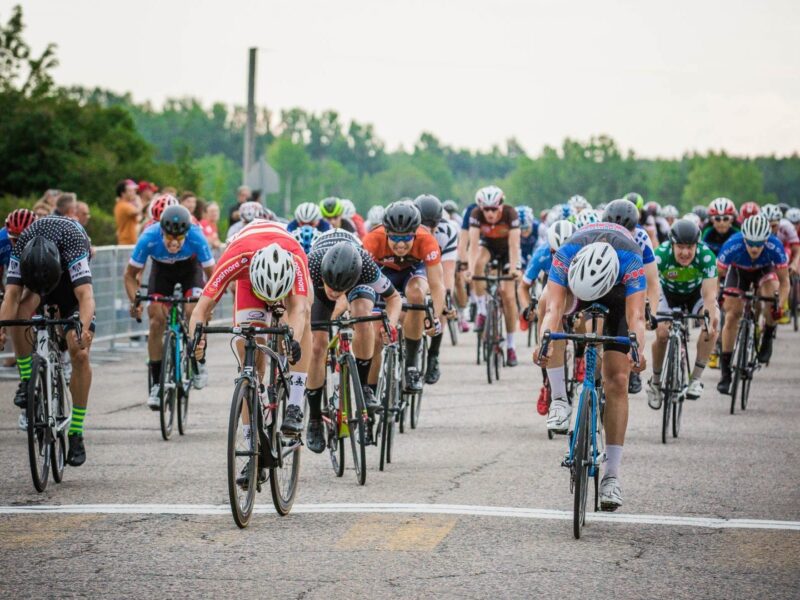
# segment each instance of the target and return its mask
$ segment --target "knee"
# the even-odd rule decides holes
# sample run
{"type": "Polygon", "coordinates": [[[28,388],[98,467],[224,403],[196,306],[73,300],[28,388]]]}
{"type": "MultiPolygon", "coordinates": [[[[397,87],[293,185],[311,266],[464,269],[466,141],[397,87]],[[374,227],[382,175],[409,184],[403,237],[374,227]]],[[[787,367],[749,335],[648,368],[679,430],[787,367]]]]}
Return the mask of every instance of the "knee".
{"type": "Polygon", "coordinates": [[[80,348],[70,352],[70,358],[74,369],[84,369],[89,367],[89,354],[88,349],[80,349],[80,348]]]}
{"type": "Polygon", "coordinates": [[[312,336],[312,352],[315,357],[320,357],[326,352],[328,343],[327,336],[323,335],[319,335],[315,333],[312,336]]]}
{"type": "Polygon", "coordinates": [[[423,287],[420,283],[412,281],[406,286],[405,294],[408,300],[412,303],[418,304],[424,302],[424,291],[423,287]]]}
{"type": "Polygon", "coordinates": [[[666,325],[661,324],[663,325],[659,325],[656,331],[656,335],[657,341],[661,343],[666,342],[668,335],[669,331],[666,325]]]}
{"type": "Polygon", "coordinates": [[[619,397],[620,394],[627,391],[629,375],[627,370],[618,370],[612,374],[604,376],[604,385],[606,390],[606,394],[609,399],[619,397]]]}

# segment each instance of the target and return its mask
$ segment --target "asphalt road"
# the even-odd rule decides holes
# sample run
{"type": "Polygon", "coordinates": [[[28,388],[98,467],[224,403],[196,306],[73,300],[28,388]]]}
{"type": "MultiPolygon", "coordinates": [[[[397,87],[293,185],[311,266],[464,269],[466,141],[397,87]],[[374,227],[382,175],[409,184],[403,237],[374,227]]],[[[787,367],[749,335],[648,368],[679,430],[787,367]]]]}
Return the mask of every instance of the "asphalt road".
{"type": "Polygon", "coordinates": [[[747,411],[730,416],[728,399],[715,393],[717,371],[706,372],[706,395],[685,408],[682,436],[665,446],[660,442],[660,414],[647,408],[644,392],[633,398],[621,475],[625,506],[609,519],[591,521],[577,542],[564,512],[572,509],[567,472],[559,466],[566,447],[565,437],[547,440],[544,419],[534,411],[541,374],[529,362],[527,349],[520,348],[522,366],[503,370],[501,382],[488,386],[483,371],[475,366],[472,335],[455,348],[444,342],[442,381],[426,388],[421,426],[397,439],[395,462],[383,473],[377,472],[377,449],[372,448],[366,487],[358,487],[352,470],[337,480],[326,457],[305,450],[295,512],[283,518],[273,512],[267,486],[258,501],[262,508],[246,530],[238,530],[229,514],[225,471],[226,425],[235,364],[225,341],[217,337],[210,350],[211,381],[208,388],[193,393],[189,434],[162,442],[156,414],[146,409],[145,351],[97,352],[86,435],[88,460],[80,469],[68,468],[64,482],[37,495],[29,478],[25,435],[15,429],[17,412],[10,403],[16,383],[0,381],[0,460],[0,597],[202,597],[329,598],[356,597],[514,598],[585,593],[614,598],[797,598],[800,587],[800,385],[800,335],[782,326],[771,366],[758,374],[747,411]],[[8,507],[59,506],[65,512],[18,514],[8,507]],[[71,505],[92,505],[79,512],[71,505]]]}

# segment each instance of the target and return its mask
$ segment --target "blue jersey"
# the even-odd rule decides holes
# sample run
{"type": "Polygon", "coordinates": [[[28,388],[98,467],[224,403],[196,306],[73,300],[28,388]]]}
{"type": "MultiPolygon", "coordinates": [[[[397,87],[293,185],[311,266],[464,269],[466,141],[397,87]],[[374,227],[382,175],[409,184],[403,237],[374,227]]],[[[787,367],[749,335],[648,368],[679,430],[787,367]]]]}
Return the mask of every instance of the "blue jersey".
{"type": "Polygon", "coordinates": [[[538,242],[537,231],[537,227],[534,227],[528,237],[520,235],[520,256],[523,269],[529,263],[538,242]]]}
{"type": "Polygon", "coordinates": [[[551,267],[552,257],[552,253],[548,244],[543,244],[536,248],[527,266],[523,279],[524,282],[529,285],[536,280],[541,272],[549,272],[551,267]]]}
{"type": "Polygon", "coordinates": [[[478,206],[477,203],[471,203],[465,210],[462,216],[462,221],[461,230],[468,231],[470,227],[470,217],[474,209],[478,206]]]}
{"type": "Polygon", "coordinates": [[[717,257],[717,262],[719,270],[725,270],[732,266],[743,270],[752,271],[771,266],[784,268],[788,266],[787,256],[783,245],[776,235],[770,235],[764,245],[764,249],[754,261],[748,253],[742,233],[736,233],[724,243],[717,257]]]}
{"type": "Polygon", "coordinates": [[[646,283],[642,259],[642,251],[627,229],[618,225],[604,222],[584,226],[569,238],[554,255],[548,277],[548,282],[553,282],[563,287],[568,287],[568,273],[570,264],[577,253],[588,244],[596,242],[606,242],[613,246],[617,254],[619,262],[619,272],[616,284],[624,284],[626,296],[645,291],[646,283]]]}
{"type": "Polygon", "coordinates": [[[645,265],[649,264],[655,261],[654,252],[650,238],[646,230],[642,226],[637,224],[632,235],[635,241],[641,250],[642,254],[642,263],[645,265]]]}
{"type": "Polygon", "coordinates": [[[197,225],[192,225],[188,231],[182,247],[177,253],[170,253],[165,246],[160,224],[155,223],[144,230],[137,241],[130,259],[130,265],[139,268],[143,268],[148,258],[161,263],[175,263],[196,257],[203,268],[213,266],[214,260],[209,246],[202,232],[201,228],[197,225]]]}
{"type": "MultiPolygon", "coordinates": [[[[332,227],[330,223],[324,219],[320,219],[317,225],[316,224],[316,229],[321,232],[325,232],[331,229],[332,227]]],[[[288,232],[292,232],[300,227],[299,223],[295,218],[287,224],[286,228],[288,232]]]]}
{"type": "Polygon", "coordinates": [[[8,235],[8,230],[4,226],[0,231],[0,267],[4,268],[8,267],[12,250],[12,245],[8,235]]]}

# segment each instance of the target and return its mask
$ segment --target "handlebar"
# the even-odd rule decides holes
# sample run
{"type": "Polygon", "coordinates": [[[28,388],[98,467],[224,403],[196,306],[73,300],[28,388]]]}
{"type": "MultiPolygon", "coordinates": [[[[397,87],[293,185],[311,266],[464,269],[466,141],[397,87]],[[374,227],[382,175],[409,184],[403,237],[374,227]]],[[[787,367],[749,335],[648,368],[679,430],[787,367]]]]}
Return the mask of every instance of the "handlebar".
{"type": "Polygon", "coordinates": [[[508,275],[501,275],[491,276],[493,275],[480,276],[474,275],[471,280],[478,281],[511,281],[516,279],[512,276],[508,275]]]}
{"type": "Polygon", "coordinates": [[[368,322],[383,321],[383,325],[386,332],[390,333],[387,314],[382,309],[379,313],[358,317],[341,317],[336,319],[315,321],[310,322],[312,327],[324,327],[329,328],[331,327],[346,328],[359,323],[368,322]]]}
{"type": "Polygon", "coordinates": [[[0,327],[14,327],[18,326],[40,328],[44,328],[49,326],[68,325],[75,326],[76,336],[79,341],[82,335],[82,323],[81,323],[79,314],[76,310],[71,317],[58,319],[44,317],[43,315],[35,315],[30,319],[13,319],[0,321],[0,327]]]}
{"type": "Polygon", "coordinates": [[[635,333],[631,332],[628,336],[606,336],[593,333],[576,334],[572,334],[547,330],[543,333],[540,355],[546,355],[548,350],[550,341],[569,340],[585,343],[591,345],[605,343],[616,343],[630,347],[634,364],[638,367],[639,363],[638,344],[635,333]]]}
{"type": "MultiPolygon", "coordinates": [[[[143,302],[159,302],[174,305],[182,305],[199,302],[199,298],[193,297],[187,298],[175,295],[169,296],[154,294],[141,294],[141,292],[137,290],[134,300],[134,306],[137,306],[143,302]]],[[[143,319],[139,318],[136,318],[137,323],[141,323],[143,319]]]]}
{"type": "Polygon", "coordinates": [[[751,301],[755,300],[773,304],[776,308],[780,302],[778,301],[779,295],[776,291],[773,296],[763,296],[750,291],[746,292],[730,290],[722,290],[722,295],[724,296],[737,297],[742,299],[751,301]]]}
{"type": "Polygon", "coordinates": [[[414,311],[425,311],[424,323],[426,330],[434,326],[435,321],[433,313],[433,307],[432,302],[430,299],[423,304],[403,303],[402,310],[403,312],[414,311]]]}

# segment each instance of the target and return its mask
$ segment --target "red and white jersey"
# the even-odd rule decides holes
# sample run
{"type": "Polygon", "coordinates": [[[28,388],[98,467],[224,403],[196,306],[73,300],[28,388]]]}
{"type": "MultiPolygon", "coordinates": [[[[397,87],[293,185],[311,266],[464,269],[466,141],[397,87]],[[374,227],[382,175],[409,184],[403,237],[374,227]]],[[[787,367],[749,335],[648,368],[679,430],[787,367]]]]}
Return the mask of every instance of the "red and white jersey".
{"type": "Polygon", "coordinates": [[[780,220],[777,231],[775,234],[782,243],[787,254],[790,258],[792,255],[792,248],[796,246],[800,245],[800,239],[794,225],[786,218],[780,220]]]}
{"type": "Polygon", "coordinates": [[[293,255],[296,269],[294,286],[290,295],[308,296],[310,283],[307,258],[299,242],[278,223],[266,221],[254,221],[246,226],[230,241],[218,262],[215,270],[203,290],[202,294],[218,302],[230,282],[249,277],[250,260],[257,251],[275,243],[293,255]]]}

